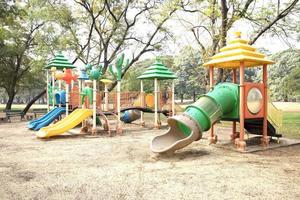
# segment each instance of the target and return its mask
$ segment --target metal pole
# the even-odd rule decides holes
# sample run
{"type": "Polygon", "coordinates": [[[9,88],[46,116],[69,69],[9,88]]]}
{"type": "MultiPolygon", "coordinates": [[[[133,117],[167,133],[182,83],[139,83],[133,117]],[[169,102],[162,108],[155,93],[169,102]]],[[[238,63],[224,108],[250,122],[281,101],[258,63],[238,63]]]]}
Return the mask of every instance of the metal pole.
{"type": "MultiPolygon", "coordinates": [[[[140,103],[141,107],[146,107],[144,100],[145,98],[145,94],[143,90],[143,80],[141,80],[140,84],[141,90],[140,99],[140,103]]],[[[140,117],[141,126],[144,126],[144,115],[143,111],[140,111],[141,119],[140,117]]]]}
{"type": "Polygon", "coordinates": [[[157,117],[158,111],[158,82],[156,77],[154,80],[154,87],[155,103],[155,109],[154,124],[155,128],[158,128],[158,115],[157,117]]]}
{"type": "Polygon", "coordinates": [[[117,81],[117,109],[118,119],[120,122],[120,117],[121,113],[120,115],[121,111],[120,112],[121,109],[121,96],[120,92],[121,88],[121,82],[119,81],[117,81]]]}
{"type": "Polygon", "coordinates": [[[79,100],[78,104],[79,102],[79,108],[82,108],[81,101],[81,97],[82,83],[80,79],[78,79],[78,90],[79,94],[78,92],[79,100]]]}
{"type": "Polygon", "coordinates": [[[104,91],[105,95],[105,111],[108,111],[109,109],[109,103],[108,88],[106,83],[105,85],[105,93],[104,91]]]}
{"type": "MultiPolygon", "coordinates": [[[[232,128],[232,133],[231,138],[233,142],[235,142],[233,141],[237,138],[236,129],[236,123],[237,122],[233,121],[232,128]]],[[[237,83],[236,69],[233,69],[232,72],[232,81],[233,83],[237,83]]]]}
{"type": "MultiPolygon", "coordinates": [[[[212,66],[211,65],[209,69],[210,85],[210,91],[213,88],[214,84],[214,67],[212,66]]],[[[216,141],[214,133],[214,124],[211,125],[209,140],[209,144],[215,144],[216,142],[216,141]]]]}
{"type": "Polygon", "coordinates": [[[49,85],[49,72],[50,71],[46,70],[46,78],[47,76],[46,85],[46,91],[47,105],[47,110],[49,113],[50,109],[50,105],[49,104],[50,100],[49,97],[50,99],[49,94],[48,91],[49,93],[49,87],[48,89],[49,85]]]}
{"type": "Polygon", "coordinates": [[[262,145],[264,146],[268,146],[269,142],[269,139],[267,135],[267,128],[268,120],[267,122],[268,103],[267,86],[267,66],[265,63],[263,66],[263,83],[264,87],[263,96],[263,105],[264,111],[263,128],[263,132],[262,145]]]}
{"type": "Polygon", "coordinates": [[[66,116],[68,116],[69,112],[69,84],[66,83],[66,116]]]}
{"type": "Polygon", "coordinates": [[[245,87],[244,83],[245,67],[244,62],[240,62],[240,133],[239,140],[237,146],[240,151],[244,151],[245,150],[246,144],[244,140],[244,130],[245,112],[245,92],[244,87],[245,87]]]}
{"type": "Polygon", "coordinates": [[[175,80],[173,80],[172,83],[172,116],[176,115],[175,114],[175,80]]]}
{"type": "Polygon", "coordinates": [[[52,105],[54,109],[55,105],[55,95],[54,91],[55,85],[55,72],[52,72],[52,105]]]}
{"type": "Polygon", "coordinates": [[[96,98],[97,84],[96,80],[93,80],[93,126],[92,131],[94,135],[96,132],[96,98]]]}

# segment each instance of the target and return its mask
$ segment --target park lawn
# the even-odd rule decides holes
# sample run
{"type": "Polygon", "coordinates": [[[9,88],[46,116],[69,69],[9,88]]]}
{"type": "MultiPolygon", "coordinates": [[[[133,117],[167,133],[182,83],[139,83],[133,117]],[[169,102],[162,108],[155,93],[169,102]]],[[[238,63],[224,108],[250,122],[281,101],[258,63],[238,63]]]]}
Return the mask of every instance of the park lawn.
{"type": "Polygon", "coordinates": [[[282,132],[285,137],[292,138],[296,138],[300,139],[300,112],[284,112],[283,117],[283,128],[282,132]]]}
{"type": "MultiPolygon", "coordinates": [[[[21,110],[25,108],[26,106],[26,104],[13,104],[12,106],[12,110],[21,110]]],[[[47,105],[45,104],[33,104],[31,107],[31,109],[36,108],[47,108],[47,105]]],[[[5,104],[0,104],[0,111],[3,111],[5,108],[5,104]]]]}

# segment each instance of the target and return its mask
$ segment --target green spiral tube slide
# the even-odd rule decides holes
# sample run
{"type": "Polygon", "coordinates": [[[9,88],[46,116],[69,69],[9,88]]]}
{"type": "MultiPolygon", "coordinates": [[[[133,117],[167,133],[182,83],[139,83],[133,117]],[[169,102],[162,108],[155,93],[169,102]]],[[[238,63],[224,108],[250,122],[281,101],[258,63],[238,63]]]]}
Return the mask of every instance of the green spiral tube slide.
{"type": "Polygon", "coordinates": [[[156,153],[173,152],[184,147],[188,145],[194,141],[201,139],[202,135],[202,132],[209,130],[214,123],[222,118],[227,117],[231,117],[238,118],[239,96],[239,87],[237,84],[229,83],[221,83],[216,86],[208,93],[202,96],[193,104],[188,106],[183,114],[172,117],[168,119],[169,129],[167,132],[161,135],[154,137],[151,143],[151,150],[156,153]]]}

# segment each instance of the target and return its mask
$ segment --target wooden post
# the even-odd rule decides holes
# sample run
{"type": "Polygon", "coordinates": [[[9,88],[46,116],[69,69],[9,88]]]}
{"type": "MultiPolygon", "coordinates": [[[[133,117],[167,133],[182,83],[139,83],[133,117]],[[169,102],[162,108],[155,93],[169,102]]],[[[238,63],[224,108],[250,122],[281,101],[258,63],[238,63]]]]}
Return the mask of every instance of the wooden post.
{"type": "Polygon", "coordinates": [[[50,71],[46,70],[46,78],[47,76],[46,85],[46,91],[47,105],[47,110],[49,113],[50,109],[50,104],[49,106],[50,101],[49,92],[48,94],[49,91],[49,87],[48,89],[49,85],[49,72],[50,71]]]}
{"type": "Polygon", "coordinates": [[[92,134],[96,134],[96,97],[97,93],[96,95],[97,87],[97,81],[95,80],[93,80],[93,121],[92,134]]]}
{"type": "MultiPolygon", "coordinates": [[[[143,88],[143,80],[141,80],[140,83],[141,90],[140,99],[140,103],[141,107],[146,107],[145,102],[145,94],[143,88]]],[[[144,114],[143,111],[140,111],[140,116],[141,114],[140,120],[141,126],[145,126],[144,118],[144,114]]]]}
{"type": "Polygon", "coordinates": [[[171,88],[172,92],[172,116],[176,115],[175,114],[175,81],[173,78],[172,83],[172,90],[171,88]]]}
{"type": "MultiPolygon", "coordinates": [[[[217,141],[217,139],[215,135],[214,134],[214,124],[211,124],[211,126],[209,138],[208,141],[209,139],[209,144],[215,144],[217,141]]],[[[212,66],[211,65],[209,69],[210,85],[210,90],[213,89],[214,83],[214,67],[212,66]]]]}
{"type": "Polygon", "coordinates": [[[269,139],[267,135],[267,129],[268,123],[267,119],[268,105],[267,85],[267,66],[265,63],[263,66],[263,81],[264,89],[263,94],[263,107],[264,111],[263,126],[263,130],[262,145],[265,147],[269,145],[269,139]]]}
{"type": "Polygon", "coordinates": [[[154,119],[154,124],[155,128],[156,128],[160,127],[158,125],[158,115],[157,117],[158,111],[158,81],[156,77],[154,80],[154,87],[155,103],[155,109],[154,116],[155,114],[154,119]]]}
{"type": "MultiPolygon", "coordinates": [[[[233,143],[238,136],[236,132],[236,123],[237,122],[233,121],[232,128],[232,132],[231,139],[233,143]]],[[[233,83],[237,83],[236,69],[233,69],[232,72],[232,81],[233,83]]]]}
{"type": "Polygon", "coordinates": [[[240,62],[240,132],[239,139],[236,140],[236,143],[238,150],[243,151],[245,150],[246,146],[246,144],[244,140],[244,130],[245,112],[245,87],[244,83],[245,67],[244,62],[240,62]]]}

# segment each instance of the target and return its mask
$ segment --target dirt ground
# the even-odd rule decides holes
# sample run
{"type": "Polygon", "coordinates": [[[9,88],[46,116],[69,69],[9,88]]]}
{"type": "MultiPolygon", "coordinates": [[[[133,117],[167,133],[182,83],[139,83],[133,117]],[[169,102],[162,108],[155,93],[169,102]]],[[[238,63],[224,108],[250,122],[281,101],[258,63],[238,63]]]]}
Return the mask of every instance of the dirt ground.
{"type": "Polygon", "coordinates": [[[149,199],[153,200],[166,199],[277,199],[300,199],[300,145],[253,153],[242,154],[237,152],[207,145],[207,140],[201,140],[179,151],[172,157],[156,156],[149,151],[149,144],[152,137],[165,130],[149,130],[137,128],[131,131],[125,131],[123,136],[108,137],[104,135],[99,136],[67,135],[47,140],[37,140],[32,131],[26,130],[26,122],[0,124],[0,199],[112,199],[149,199]]]}

